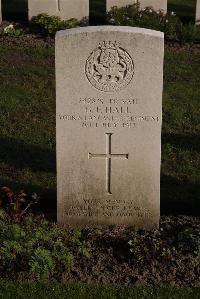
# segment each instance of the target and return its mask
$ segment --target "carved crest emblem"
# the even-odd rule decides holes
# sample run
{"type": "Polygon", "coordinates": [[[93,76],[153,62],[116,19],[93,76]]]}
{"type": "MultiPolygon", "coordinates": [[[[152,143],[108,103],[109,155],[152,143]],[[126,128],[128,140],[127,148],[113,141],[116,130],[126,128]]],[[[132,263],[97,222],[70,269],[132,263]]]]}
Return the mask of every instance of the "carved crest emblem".
{"type": "Polygon", "coordinates": [[[97,47],[90,55],[86,62],[85,70],[87,78],[92,85],[96,88],[102,91],[108,92],[112,92],[120,90],[129,84],[133,77],[134,73],[134,64],[129,54],[121,47],[119,43],[115,42],[108,41],[108,42],[105,41],[97,47]]]}

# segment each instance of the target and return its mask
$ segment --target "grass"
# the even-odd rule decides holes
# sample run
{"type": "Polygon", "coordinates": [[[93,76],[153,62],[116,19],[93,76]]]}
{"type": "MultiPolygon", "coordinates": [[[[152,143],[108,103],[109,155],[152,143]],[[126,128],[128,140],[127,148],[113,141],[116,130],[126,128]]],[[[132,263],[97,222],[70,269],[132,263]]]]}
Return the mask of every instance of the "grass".
{"type": "Polygon", "coordinates": [[[177,212],[181,213],[187,211],[191,213],[199,208],[198,198],[198,194],[200,173],[199,169],[200,161],[199,153],[200,143],[199,139],[200,131],[199,121],[200,116],[199,101],[200,93],[199,70],[200,68],[199,53],[193,53],[189,50],[176,52],[172,49],[166,51],[165,56],[164,86],[163,107],[162,153],[161,202],[163,206],[163,211],[166,211],[168,205],[172,207],[175,213],[177,202],[177,212]]]}
{"type": "Polygon", "coordinates": [[[181,289],[171,288],[160,288],[156,289],[150,288],[137,287],[113,285],[101,285],[71,284],[65,284],[53,283],[49,284],[39,283],[13,283],[2,281],[0,284],[0,299],[13,299],[38,298],[36,299],[50,298],[55,299],[53,298],[82,299],[125,299],[123,298],[130,299],[132,298],[137,299],[176,299],[180,298],[185,299],[198,299],[200,295],[200,291],[197,289],[185,288],[181,289]]]}
{"type": "Polygon", "coordinates": [[[55,200],[55,170],[56,166],[55,159],[55,86],[54,63],[54,50],[38,49],[30,49],[16,48],[14,53],[12,47],[5,47],[1,45],[0,50],[1,56],[0,61],[1,67],[4,71],[0,73],[1,82],[0,107],[1,112],[0,121],[0,142],[1,146],[0,155],[0,177],[1,185],[7,185],[30,190],[35,190],[40,193],[47,190],[55,200]]]}
{"type": "Polygon", "coordinates": [[[195,19],[196,7],[196,0],[168,0],[168,11],[174,11],[181,19],[184,23],[190,22],[192,21],[193,23],[195,19]]]}
{"type": "MultiPolygon", "coordinates": [[[[41,197],[41,201],[46,208],[55,212],[56,200],[56,175],[55,142],[55,88],[54,65],[54,49],[36,48],[24,49],[20,47],[16,47],[14,52],[12,46],[5,46],[1,43],[0,48],[0,71],[0,137],[0,185],[18,189],[24,188],[28,192],[36,192],[41,197]]],[[[162,152],[161,199],[161,213],[175,213],[197,214],[200,206],[198,193],[200,176],[200,158],[199,153],[200,143],[199,139],[200,131],[199,121],[200,117],[199,101],[200,93],[199,68],[200,70],[199,51],[182,50],[177,52],[172,49],[166,49],[165,54],[163,107],[162,152]]]]}

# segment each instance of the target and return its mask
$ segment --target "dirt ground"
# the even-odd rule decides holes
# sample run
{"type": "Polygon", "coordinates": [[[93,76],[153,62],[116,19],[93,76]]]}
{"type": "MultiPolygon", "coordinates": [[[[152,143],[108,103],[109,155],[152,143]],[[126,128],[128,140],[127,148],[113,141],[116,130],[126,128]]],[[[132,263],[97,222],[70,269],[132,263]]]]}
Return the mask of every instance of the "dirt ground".
{"type": "Polygon", "coordinates": [[[86,231],[86,243],[89,248],[89,257],[75,259],[75,265],[70,273],[65,273],[61,279],[68,281],[80,281],[90,283],[113,283],[134,284],[156,286],[166,285],[181,286],[200,287],[200,259],[189,252],[180,251],[174,250],[177,245],[177,234],[185,228],[200,224],[200,219],[191,217],[178,216],[180,217],[161,217],[160,229],[149,233],[142,231],[138,232],[137,238],[132,228],[126,229],[122,227],[110,227],[94,231],[90,230],[86,231]],[[135,240],[139,239],[138,243],[131,252],[130,240],[135,240]],[[157,249],[160,246],[162,250],[157,249]]]}

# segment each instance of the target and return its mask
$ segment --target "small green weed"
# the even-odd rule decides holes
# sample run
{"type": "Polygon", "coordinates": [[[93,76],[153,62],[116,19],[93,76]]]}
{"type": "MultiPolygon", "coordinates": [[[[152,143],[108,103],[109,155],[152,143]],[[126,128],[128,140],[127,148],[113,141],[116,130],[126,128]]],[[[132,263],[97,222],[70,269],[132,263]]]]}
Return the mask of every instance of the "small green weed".
{"type": "Polygon", "coordinates": [[[40,14],[32,20],[32,25],[36,25],[40,27],[40,29],[42,29],[44,34],[53,35],[58,31],[61,30],[73,28],[78,26],[78,20],[74,18],[67,20],[60,20],[62,19],[58,16],[49,16],[48,14],[44,13],[42,14],[40,14]]]}
{"type": "Polygon", "coordinates": [[[29,274],[34,280],[46,280],[55,275],[60,275],[69,271],[73,267],[75,255],[86,256],[88,252],[80,232],[78,235],[76,231],[72,231],[62,228],[55,224],[51,224],[45,220],[42,216],[37,216],[27,215],[20,224],[10,223],[5,220],[0,220],[0,273],[4,273],[6,278],[20,273],[29,274]]]}
{"type": "Polygon", "coordinates": [[[28,209],[33,205],[37,203],[39,198],[38,197],[36,193],[32,194],[31,199],[27,205],[25,205],[27,194],[25,194],[23,190],[21,190],[17,192],[12,191],[10,188],[6,187],[2,187],[0,190],[0,218],[6,218],[9,222],[20,223],[22,220],[28,209]]]}
{"type": "Polygon", "coordinates": [[[157,257],[157,258],[170,260],[173,259],[173,255],[177,253],[175,247],[169,246],[161,237],[160,232],[150,233],[146,233],[144,234],[135,232],[135,233],[132,239],[128,241],[128,246],[130,253],[132,259],[136,262],[142,263],[150,261],[154,258],[157,257]]]}
{"type": "Polygon", "coordinates": [[[187,228],[183,231],[178,234],[178,247],[183,250],[181,251],[187,252],[191,252],[191,253],[196,255],[196,256],[200,257],[200,225],[195,226],[197,227],[193,227],[187,228]]]}
{"type": "Polygon", "coordinates": [[[23,30],[20,28],[15,28],[13,24],[9,24],[11,25],[6,26],[3,31],[4,36],[5,35],[9,35],[8,36],[16,38],[22,35],[23,34],[23,30]]]}
{"type": "Polygon", "coordinates": [[[200,26],[196,25],[192,24],[194,23],[188,23],[190,24],[181,25],[179,33],[179,40],[182,44],[187,43],[189,43],[200,42],[200,26]]]}

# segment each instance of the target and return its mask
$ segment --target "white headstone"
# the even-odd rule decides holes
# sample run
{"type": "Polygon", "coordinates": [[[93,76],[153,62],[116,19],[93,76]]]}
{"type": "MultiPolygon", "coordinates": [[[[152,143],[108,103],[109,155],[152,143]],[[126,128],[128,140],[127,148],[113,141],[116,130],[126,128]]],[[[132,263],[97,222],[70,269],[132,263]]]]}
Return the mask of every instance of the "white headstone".
{"type": "Polygon", "coordinates": [[[167,0],[142,0],[138,1],[140,4],[140,8],[143,9],[146,7],[151,7],[155,10],[157,11],[159,10],[163,10],[166,14],[167,12],[167,0]]]}
{"type": "Polygon", "coordinates": [[[29,20],[41,13],[46,13],[50,15],[56,15],[61,17],[61,19],[65,19],[66,20],[71,18],[75,18],[79,20],[81,20],[85,18],[88,19],[89,17],[89,0],[28,0],[28,2],[29,20]]]}
{"type": "Polygon", "coordinates": [[[75,226],[102,224],[132,225],[142,228],[150,229],[158,226],[160,209],[160,167],[161,145],[161,122],[164,42],[163,33],[146,29],[119,26],[96,26],[67,30],[58,32],[56,36],[56,70],[57,116],[57,182],[58,222],[75,226]]]}
{"type": "Polygon", "coordinates": [[[106,0],[106,7],[108,12],[111,8],[112,7],[117,6],[115,7],[121,8],[119,7],[124,7],[128,5],[132,5],[137,2],[134,0],[106,0]]]}
{"type": "Polygon", "coordinates": [[[200,25],[200,0],[197,0],[196,7],[196,24],[199,25],[200,25]]]}
{"type": "Polygon", "coordinates": [[[166,14],[167,10],[167,0],[139,0],[141,1],[135,0],[107,0],[107,11],[111,9],[110,8],[114,6],[121,7],[129,5],[132,5],[139,2],[140,4],[140,8],[143,9],[148,6],[151,7],[156,10],[163,10],[166,14]]]}

